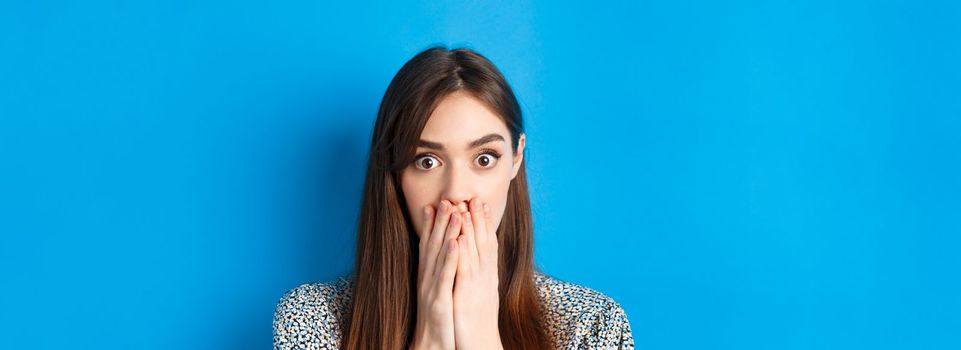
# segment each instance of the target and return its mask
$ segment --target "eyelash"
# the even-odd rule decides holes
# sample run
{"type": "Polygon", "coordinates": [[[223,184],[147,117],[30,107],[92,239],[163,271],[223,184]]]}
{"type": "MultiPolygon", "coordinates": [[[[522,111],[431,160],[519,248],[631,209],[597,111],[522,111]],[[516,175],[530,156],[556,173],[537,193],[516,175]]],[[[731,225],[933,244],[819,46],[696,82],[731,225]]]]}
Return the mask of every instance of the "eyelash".
{"type": "MultiPolygon", "coordinates": [[[[476,154],[474,155],[472,159],[475,159],[480,156],[486,154],[492,156],[495,160],[495,161],[500,159],[502,155],[498,152],[492,149],[486,148],[481,150],[476,154]]],[[[424,152],[416,155],[412,163],[411,164],[418,170],[426,171],[431,169],[421,169],[417,167],[417,161],[426,156],[430,156],[434,158],[439,160],[439,157],[435,154],[431,152],[424,152]]],[[[488,167],[484,169],[489,169],[488,167]]]]}

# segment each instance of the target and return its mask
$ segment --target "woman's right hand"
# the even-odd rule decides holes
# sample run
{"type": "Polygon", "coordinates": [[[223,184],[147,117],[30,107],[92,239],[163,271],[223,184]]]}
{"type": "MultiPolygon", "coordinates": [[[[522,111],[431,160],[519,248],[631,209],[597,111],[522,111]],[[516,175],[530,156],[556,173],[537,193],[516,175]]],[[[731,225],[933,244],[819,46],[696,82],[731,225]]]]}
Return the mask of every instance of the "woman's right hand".
{"type": "Polygon", "coordinates": [[[412,349],[454,349],[453,299],[452,294],[458,256],[456,238],[460,233],[463,218],[449,201],[444,200],[436,211],[430,206],[425,206],[421,213],[425,219],[419,237],[419,256],[417,290],[417,314],[412,349]]]}

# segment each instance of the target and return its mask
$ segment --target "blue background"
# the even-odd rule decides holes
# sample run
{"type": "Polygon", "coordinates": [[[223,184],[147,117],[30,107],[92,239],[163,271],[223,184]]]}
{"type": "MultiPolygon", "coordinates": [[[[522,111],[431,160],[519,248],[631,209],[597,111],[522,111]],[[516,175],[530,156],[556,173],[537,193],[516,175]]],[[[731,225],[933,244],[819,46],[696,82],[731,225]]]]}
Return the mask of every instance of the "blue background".
{"type": "Polygon", "coordinates": [[[600,290],[620,302],[628,313],[639,349],[961,349],[961,6],[952,1],[653,1],[591,5],[542,1],[381,3],[348,5],[309,1],[88,1],[73,3],[7,0],[0,5],[0,333],[1,348],[270,348],[271,320],[277,299],[287,290],[305,282],[326,280],[349,271],[367,147],[378,103],[392,76],[415,53],[435,43],[475,48],[500,67],[514,87],[527,117],[529,166],[539,264],[548,274],[600,290]]]}

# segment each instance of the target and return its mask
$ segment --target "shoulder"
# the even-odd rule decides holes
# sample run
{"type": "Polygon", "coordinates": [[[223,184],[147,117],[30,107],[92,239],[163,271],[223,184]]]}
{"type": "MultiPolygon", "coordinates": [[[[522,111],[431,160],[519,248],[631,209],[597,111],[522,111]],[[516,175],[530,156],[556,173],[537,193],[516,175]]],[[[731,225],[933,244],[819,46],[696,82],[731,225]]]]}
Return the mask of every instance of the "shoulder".
{"type": "Polygon", "coordinates": [[[273,320],[273,341],[275,350],[301,348],[319,349],[324,348],[339,348],[341,335],[341,325],[344,321],[350,304],[352,283],[347,276],[342,276],[335,280],[327,282],[306,283],[285,292],[278,300],[273,320]]]}
{"type": "Polygon", "coordinates": [[[559,279],[538,271],[534,273],[537,290],[542,302],[545,322],[548,330],[558,348],[613,348],[630,349],[634,347],[632,333],[626,314],[621,305],[612,298],[594,289],[559,279]]]}

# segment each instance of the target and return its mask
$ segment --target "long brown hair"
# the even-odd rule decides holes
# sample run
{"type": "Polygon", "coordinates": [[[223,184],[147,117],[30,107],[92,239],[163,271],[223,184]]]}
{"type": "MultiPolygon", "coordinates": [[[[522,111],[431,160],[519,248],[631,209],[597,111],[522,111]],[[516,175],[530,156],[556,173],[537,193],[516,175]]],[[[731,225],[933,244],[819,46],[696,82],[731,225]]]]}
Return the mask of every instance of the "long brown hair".
{"type": "MultiPolygon", "coordinates": [[[[511,144],[515,155],[523,125],[521,111],[513,91],[497,68],[485,57],[469,49],[450,49],[435,47],[421,52],[408,61],[393,78],[382,100],[373,131],[358,227],[356,259],[353,275],[353,296],[349,320],[343,324],[343,349],[401,349],[410,346],[416,314],[416,277],[419,253],[416,235],[400,184],[400,172],[413,161],[417,143],[431,113],[444,97],[456,91],[464,91],[484,103],[504,121],[511,134],[511,144]]],[[[504,349],[542,349],[551,347],[542,323],[540,303],[534,283],[533,246],[533,229],[525,167],[522,161],[519,171],[510,184],[506,208],[497,232],[499,252],[499,330],[504,349]]]]}

